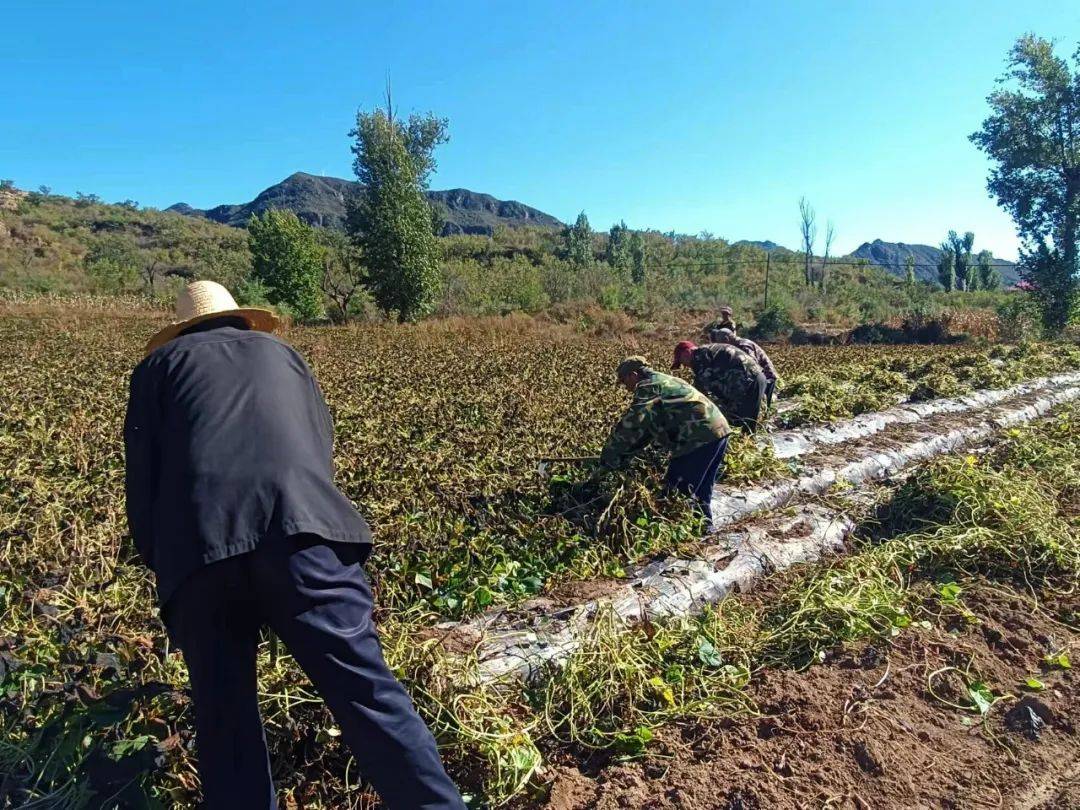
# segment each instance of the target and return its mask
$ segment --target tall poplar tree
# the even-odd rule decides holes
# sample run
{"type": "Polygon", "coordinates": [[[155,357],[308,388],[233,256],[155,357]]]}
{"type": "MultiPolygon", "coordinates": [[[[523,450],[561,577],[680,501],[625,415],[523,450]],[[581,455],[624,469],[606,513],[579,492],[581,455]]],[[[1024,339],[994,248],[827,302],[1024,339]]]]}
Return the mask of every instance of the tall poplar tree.
{"type": "Polygon", "coordinates": [[[424,194],[430,175],[435,167],[434,148],[447,140],[447,121],[430,115],[411,115],[406,121],[396,118],[389,91],[385,109],[357,113],[356,126],[349,134],[353,139],[354,171],[361,186],[347,204],[346,230],[363,256],[366,272],[365,282],[378,306],[402,321],[412,321],[431,313],[437,301],[441,282],[433,212],[424,194]]]}

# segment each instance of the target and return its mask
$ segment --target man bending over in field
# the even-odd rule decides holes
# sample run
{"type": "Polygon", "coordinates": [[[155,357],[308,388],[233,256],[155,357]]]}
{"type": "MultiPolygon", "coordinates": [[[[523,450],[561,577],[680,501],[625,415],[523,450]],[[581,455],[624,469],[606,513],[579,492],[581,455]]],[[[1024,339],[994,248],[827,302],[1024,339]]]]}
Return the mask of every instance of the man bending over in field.
{"type": "Polygon", "coordinates": [[[371,548],[370,527],[333,483],[331,418],[318,386],[299,353],[271,334],[277,319],[267,310],[239,309],[226,289],[212,282],[197,281],[179,294],[176,322],[154,335],[132,376],[125,428],[128,521],[137,549],[155,573],[163,619],[189,668],[204,806],[232,810],[277,807],[257,700],[256,657],[259,629],[267,624],[282,640],[322,694],[366,776],[391,808],[464,808],[463,802],[444,770],[432,736],[383,659],[372,617],[372,596],[362,568],[371,548]]]}
{"type": "Polygon", "coordinates": [[[713,331],[710,335],[712,342],[728,344],[734,346],[747,354],[755,360],[761,368],[767,382],[766,393],[767,404],[771,406],[778,380],[778,375],[774,365],[769,357],[762,347],[752,340],[737,336],[734,329],[722,328],[713,331]]]}
{"type": "Polygon", "coordinates": [[[644,357],[634,356],[621,361],[616,371],[617,381],[633,393],[633,400],[627,412],[614,427],[602,451],[596,475],[625,466],[637,452],[654,441],[669,451],[672,457],[666,475],[666,487],[693,496],[710,522],[712,518],[711,501],[715,480],[723,464],[730,428],[718,408],[706,397],[683,380],[652,370],[644,357]]]}
{"type": "Polygon", "coordinates": [[[717,404],[725,416],[732,424],[752,433],[757,428],[764,406],[767,382],[761,368],[753,358],[734,346],[716,343],[697,346],[689,341],[682,341],[675,347],[673,369],[685,365],[693,370],[695,387],[717,404]]]}

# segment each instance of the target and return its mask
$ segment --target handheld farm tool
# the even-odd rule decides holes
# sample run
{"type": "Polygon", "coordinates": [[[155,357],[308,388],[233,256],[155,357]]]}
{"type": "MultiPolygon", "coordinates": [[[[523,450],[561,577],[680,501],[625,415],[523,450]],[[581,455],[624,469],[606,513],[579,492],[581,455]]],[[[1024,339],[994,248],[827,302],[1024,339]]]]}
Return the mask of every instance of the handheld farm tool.
{"type": "Polygon", "coordinates": [[[570,457],[561,457],[543,458],[538,461],[537,472],[541,477],[547,477],[548,473],[548,467],[554,463],[566,463],[571,464],[580,463],[599,462],[599,456],[572,456],[570,457]]]}

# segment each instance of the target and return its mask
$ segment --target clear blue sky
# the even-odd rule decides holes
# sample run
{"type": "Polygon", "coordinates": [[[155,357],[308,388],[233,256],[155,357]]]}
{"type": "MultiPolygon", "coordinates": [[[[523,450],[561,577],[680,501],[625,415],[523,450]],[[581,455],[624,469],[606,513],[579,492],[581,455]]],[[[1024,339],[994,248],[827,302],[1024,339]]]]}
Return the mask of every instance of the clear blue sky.
{"type": "Polygon", "coordinates": [[[985,99],[1015,38],[1028,30],[1058,39],[1069,53],[1080,39],[1080,3],[1037,0],[650,3],[640,2],[491,3],[345,2],[70,2],[5,0],[0,75],[5,76],[0,131],[0,174],[29,189],[45,183],[59,193],[87,192],[162,207],[181,200],[200,207],[245,200],[297,170],[351,177],[348,131],[357,108],[379,103],[388,70],[402,110],[433,111],[450,119],[451,141],[441,149],[433,188],[464,187],[522,201],[567,220],[584,208],[596,228],[624,218],[628,225],[797,244],[797,199],[803,194],[836,225],[841,253],[870,238],[936,244],[948,228],[976,231],[978,245],[1010,259],[1017,249],[1012,225],[985,194],[986,161],[966,139],[985,115],[985,99]]]}

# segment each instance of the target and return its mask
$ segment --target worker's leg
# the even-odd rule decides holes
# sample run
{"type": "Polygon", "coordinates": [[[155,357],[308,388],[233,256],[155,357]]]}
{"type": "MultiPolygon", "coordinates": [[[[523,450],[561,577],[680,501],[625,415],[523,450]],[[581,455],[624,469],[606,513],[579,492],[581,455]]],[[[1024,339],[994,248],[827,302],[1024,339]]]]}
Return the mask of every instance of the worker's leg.
{"type": "Polygon", "coordinates": [[[744,429],[747,433],[752,433],[759,427],[763,413],[766,394],[767,382],[763,374],[759,373],[746,380],[738,406],[733,424],[744,429]]]}
{"type": "Polygon", "coordinates": [[[766,395],[767,406],[771,409],[774,397],[777,384],[777,379],[767,380],[766,395]]]}
{"type": "Polygon", "coordinates": [[[728,436],[703,446],[681,456],[673,458],[669,465],[665,482],[666,488],[684,493],[694,498],[710,523],[712,519],[711,503],[713,490],[717,476],[722,467],[728,444],[728,436]]]}
{"type": "Polygon", "coordinates": [[[199,772],[206,809],[238,810],[242,808],[276,808],[267,750],[257,701],[256,650],[260,623],[245,571],[247,554],[209,565],[192,576],[169,601],[164,611],[171,638],[181,649],[188,668],[193,702],[199,772]]]}
{"type": "Polygon", "coordinates": [[[434,738],[417,713],[406,692],[385,663],[372,619],[373,599],[361,566],[368,547],[328,542],[310,535],[296,537],[260,548],[254,570],[270,624],[311,679],[341,727],[343,740],[354,754],[362,772],[390,808],[460,809],[465,806],[441,763],[434,738]]]}

